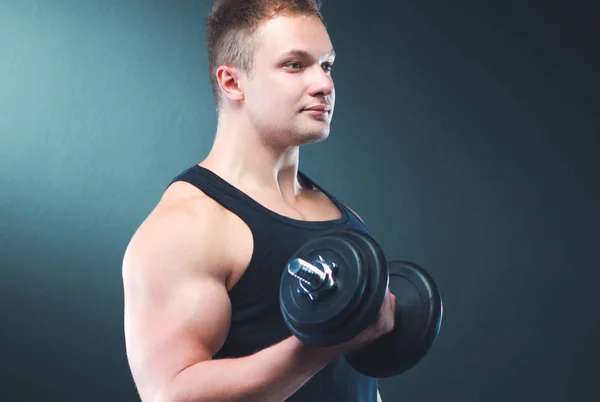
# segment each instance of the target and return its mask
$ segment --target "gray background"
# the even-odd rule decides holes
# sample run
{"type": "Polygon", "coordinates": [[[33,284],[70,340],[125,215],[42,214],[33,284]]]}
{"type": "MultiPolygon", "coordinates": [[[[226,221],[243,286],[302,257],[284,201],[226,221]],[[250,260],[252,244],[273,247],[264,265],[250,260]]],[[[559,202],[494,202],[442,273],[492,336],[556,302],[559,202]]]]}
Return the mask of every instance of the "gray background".
{"type": "MultiPolygon", "coordinates": [[[[445,317],[438,343],[422,363],[402,376],[380,382],[384,401],[597,401],[600,325],[596,306],[599,190],[597,103],[598,43],[591,6],[499,2],[389,2],[325,2],[324,11],[338,56],[335,75],[338,98],[330,140],[303,150],[301,168],[361,214],[390,257],[418,261],[433,274],[444,294],[445,317]]],[[[1,0],[0,5],[0,297],[1,392],[3,401],[138,401],[126,362],[123,336],[121,258],[131,234],[156,203],[172,176],[202,159],[209,150],[216,123],[206,70],[207,61],[203,41],[203,21],[212,1],[163,1],[1,0]]]]}

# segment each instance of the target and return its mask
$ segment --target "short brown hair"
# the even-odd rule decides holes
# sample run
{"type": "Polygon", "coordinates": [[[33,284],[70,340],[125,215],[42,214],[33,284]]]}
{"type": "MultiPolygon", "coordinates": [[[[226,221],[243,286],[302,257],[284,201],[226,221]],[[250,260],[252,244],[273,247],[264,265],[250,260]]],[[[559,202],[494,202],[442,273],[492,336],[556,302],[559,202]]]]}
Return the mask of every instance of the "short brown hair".
{"type": "Polygon", "coordinates": [[[254,35],[261,22],[279,15],[302,15],[315,17],[324,23],[321,11],[321,0],[216,0],[211,11],[208,16],[206,26],[206,39],[208,50],[209,76],[215,102],[219,107],[220,89],[216,77],[216,71],[219,66],[225,64],[232,64],[247,73],[251,72],[256,41],[254,35]]]}

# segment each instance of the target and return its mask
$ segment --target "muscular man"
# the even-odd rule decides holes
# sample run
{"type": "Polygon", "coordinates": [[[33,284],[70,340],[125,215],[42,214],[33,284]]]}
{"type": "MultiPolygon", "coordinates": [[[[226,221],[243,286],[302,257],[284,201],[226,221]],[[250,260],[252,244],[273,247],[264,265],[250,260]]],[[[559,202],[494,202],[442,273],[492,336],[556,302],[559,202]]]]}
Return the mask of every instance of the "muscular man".
{"type": "Polygon", "coordinates": [[[211,79],[217,104],[218,126],[213,148],[206,158],[175,177],[154,209],[133,236],[124,257],[125,327],[127,354],[133,377],[142,401],[312,401],[377,401],[377,380],[360,375],[343,359],[343,354],[392,330],[395,300],[389,291],[376,322],[353,340],[334,347],[318,348],[303,343],[290,333],[281,316],[278,299],[280,278],[291,255],[314,235],[335,228],[368,229],[356,214],[299,170],[299,147],[327,139],[336,98],[331,74],[335,53],[315,0],[241,0],[217,1],[209,17],[207,33],[211,79]]]}

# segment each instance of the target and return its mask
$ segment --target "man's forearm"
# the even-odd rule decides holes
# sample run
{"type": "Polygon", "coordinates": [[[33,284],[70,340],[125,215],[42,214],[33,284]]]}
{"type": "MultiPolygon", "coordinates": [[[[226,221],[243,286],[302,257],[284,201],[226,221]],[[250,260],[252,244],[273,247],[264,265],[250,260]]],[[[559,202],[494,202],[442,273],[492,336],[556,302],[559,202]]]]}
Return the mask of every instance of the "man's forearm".
{"type": "Polygon", "coordinates": [[[279,402],[288,398],[339,354],[332,348],[316,348],[303,344],[296,337],[291,337],[281,342],[244,358],[211,360],[193,365],[179,373],[172,383],[163,402],[244,401],[279,402]]]}

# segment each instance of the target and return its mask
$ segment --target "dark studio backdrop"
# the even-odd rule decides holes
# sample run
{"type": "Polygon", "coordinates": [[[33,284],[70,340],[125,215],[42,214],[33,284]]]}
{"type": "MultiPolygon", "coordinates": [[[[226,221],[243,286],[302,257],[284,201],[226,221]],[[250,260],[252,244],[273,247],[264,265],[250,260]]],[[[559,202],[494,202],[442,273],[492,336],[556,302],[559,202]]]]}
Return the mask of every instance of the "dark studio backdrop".
{"type": "MultiPolygon", "coordinates": [[[[600,324],[597,311],[599,194],[597,99],[598,42],[591,4],[546,2],[391,2],[325,1],[324,12],[338,56],[335,73],[337,100],[330,140],[302,150],[301,169],[352,207],[366,220],[390,259],[407,259],[421,264],[433,274],[444,295],[445,317],[437,344],[418,366],[400,377],[380,381],[383,401],[597,401],[600,324]]],[[[210,149],[216,124],[206,71],[203,22],[212,1],[162,1],[4,0],[0,2],[0,340],[1,401],[138,401],[126,361],[123,334],[121,259],[131,235],[158,200],[172,176],[202,159],[210,149]]]]}

